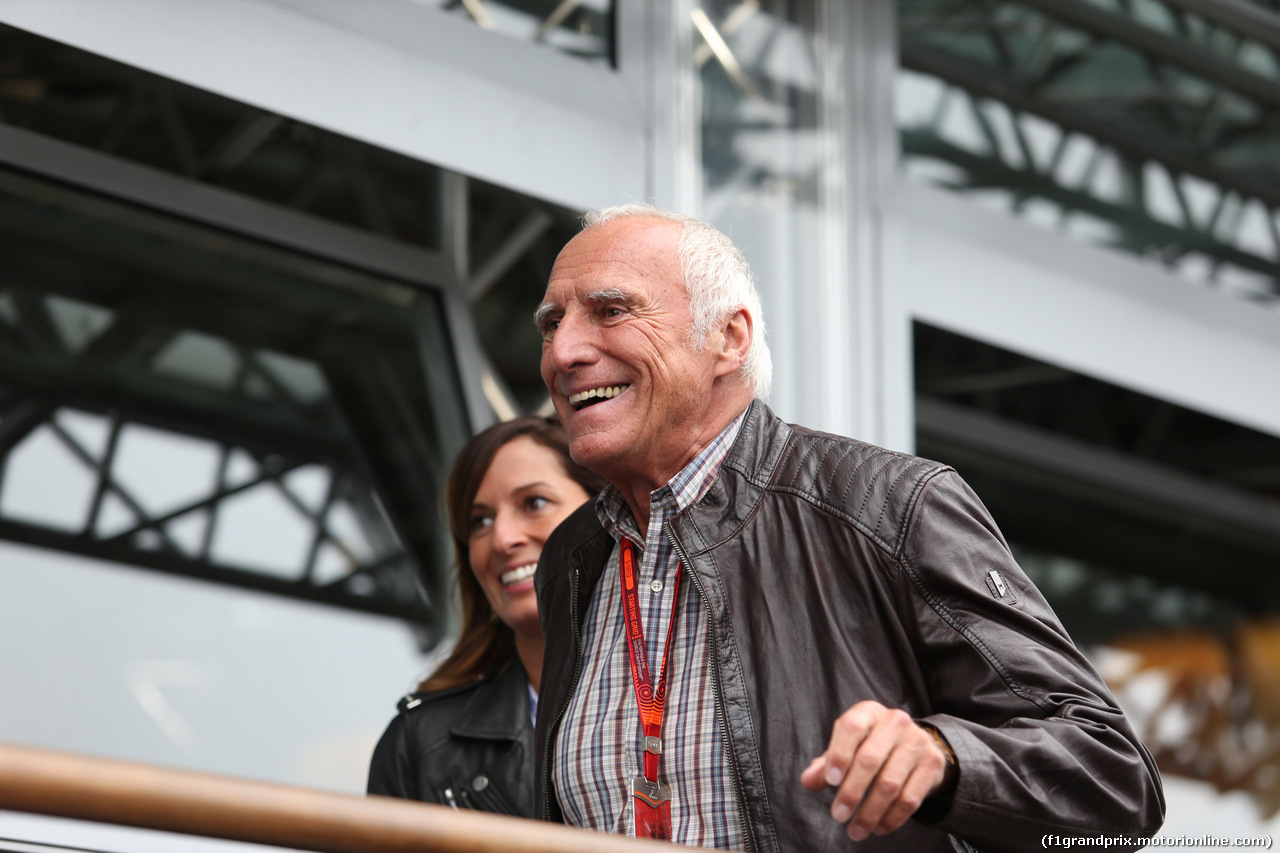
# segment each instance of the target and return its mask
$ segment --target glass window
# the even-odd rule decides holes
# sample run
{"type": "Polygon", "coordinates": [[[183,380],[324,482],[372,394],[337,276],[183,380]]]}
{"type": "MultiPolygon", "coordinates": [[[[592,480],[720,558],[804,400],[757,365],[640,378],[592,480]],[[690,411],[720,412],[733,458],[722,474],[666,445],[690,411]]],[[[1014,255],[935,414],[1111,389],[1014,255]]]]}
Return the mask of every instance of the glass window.
{"type": "Polygon", "coordinates": [[[901,65],[896,96],[905,173],[1081,241],[1141,256],[1188,279],[1252,300],[1274,301],[1280,293],[1280,127],[1274,119],[1280,106],[1280,63],[1277,58],[1280,12],[1270,3],[1103,2],[1024,0],[976,4],[962,0],[904,0],[898,3],[901,65]]]}
{"type": "Polygon", "coordinates": [[[451,584],[438,498],[447,463],[469,430],[438,293],[18,173],[0,170],[0,540],[0,640],[7,650],[0,738],[344,790],[361,791],[372,742],[450,625],[451,584]]]}

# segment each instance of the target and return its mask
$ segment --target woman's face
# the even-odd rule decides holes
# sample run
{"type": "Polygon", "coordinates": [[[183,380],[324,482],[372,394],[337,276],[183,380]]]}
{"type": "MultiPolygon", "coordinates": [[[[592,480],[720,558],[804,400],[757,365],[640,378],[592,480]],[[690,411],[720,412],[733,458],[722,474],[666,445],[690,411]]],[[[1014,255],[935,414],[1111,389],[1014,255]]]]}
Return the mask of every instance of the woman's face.
{"type": "Polygon", "coordinates": [[[478,489],[469,513],[469,565],[497,616],[519,635],[540,636],[533,576],[544,542],[558,524],[589,497],[588,493],[566,473],[556,452],[526,436],[518,436],[498,449],[478,489]]]}

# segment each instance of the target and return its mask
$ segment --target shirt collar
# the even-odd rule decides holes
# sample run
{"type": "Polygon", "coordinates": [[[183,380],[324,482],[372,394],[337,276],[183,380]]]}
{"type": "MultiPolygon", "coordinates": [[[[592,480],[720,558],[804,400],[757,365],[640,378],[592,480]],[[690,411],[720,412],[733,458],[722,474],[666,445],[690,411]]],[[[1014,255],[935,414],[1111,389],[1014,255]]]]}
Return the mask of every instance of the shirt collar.
{"type": "MultiPolygon", "coordinates": [[[[738,416],[665,485],[650,494],[651,509],[657,511],[665,510],[672,514],[683,511],[697,502],[711,486],[740,429],[747,410],[743,410],[738,416]]],[[[602,524],[617,539],[625,530],[634,530],[635,522],[620,490],[607,482],[596,501],[597,514],[602,524]]]]}

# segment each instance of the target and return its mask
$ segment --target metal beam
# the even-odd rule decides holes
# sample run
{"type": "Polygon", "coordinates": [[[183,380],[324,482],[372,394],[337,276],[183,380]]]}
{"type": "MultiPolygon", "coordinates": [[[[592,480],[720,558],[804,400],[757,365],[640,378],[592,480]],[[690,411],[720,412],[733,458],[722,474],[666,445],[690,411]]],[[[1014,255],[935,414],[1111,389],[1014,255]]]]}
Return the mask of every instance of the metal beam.
{"type": "MultiPolygon", "coordinates": [[[[252,401],[233,399],[197,388],[135,376],[121,377],[110,362],[87,364],[82,361],[17,351],[0,347],[0,381],[39,401],[32,406],[70,405],[106,415],[119,407],[124,399],[128,401],[130,420],[214,440],[239,442],[251,447],[288,447],[290,452],[311,460],[349,460],[353,452],[347,435],[336,425],[282,415],[278,409],[268,413],[252,401]]],[[[29,421],[13,416],[12,432],[21,439],[21,430],[29,421]]],[[[5,433],[0,433],[0,450],[4,447],[5,433]]]]}
{"type": "Polygon", "coordinates": [[[301,581],[292,581],[241,568],[209,564],[170,553],[144,550],[127,543],[104,542],[7,519],[0,519],[0,539],[66,552],[134,567],[231,585],[369,613],[389,615],[430,626],[439,624],[442,615],[434,611],[447,609],[447,600],[435,599],[429,604],[418,602],[408,603],[354,594],[332,586],[317,586],[301,581]]]}
{"type": "Polygon", "coordinates": [[[1021,195],[1044,198],[1062,206],[1067,212],[1083,212],[1112,223],[1125,230],[1127,237],[1139,239],[1145,245],[1156,245],[1162,248],[1175,246],[1184,251],[1201,252],[1218,260],[1271,277],[1275,281],[1274,290],[1280,295],[1280,268],[1274,260],[1246,252],[1215,238],[1210,231],[1201,230],[1191,223],[1184,227],[1174,226],[1148,216],[1141,209],[1117,205],[1091,194],[1062,185],[1043,173],[1014,168],[992,157],[982,157],[943,140],[926,131],[904,130],[902,136],[905,153],[933,157],[960,166],[971,180],[966,184],[947,186],[960,192],[997,186],[1021,195]]]}
{"type": "Polygon", "coordinates": [[[454,289],[465,296],[470,267],[470,208],[469,179],[464,175],[452,172],[444,172],[441,176],[440,196],[437,200],[439,208],[438,215],[441,226],[441,247],[454,289]]]}
{"type": "Polygon", "coordinates": [[[8,125],[0,124],[0,164],[18,169],[230,231],[250,234],[259,239],[421,286],[447,287],[455,282],[443,255],[324,221],[208,185],[195,185],[189,180],[170,175],[8,125]]]}
{"type": "Polygon", "coordinates": [[[1079,0],[1018,0],[1019,4],[1038,10],[1045,15],[1109,41],[1121,42],[1153,58],[1176,66],[1219,86],[1233,91],[1265,107],[1280,109],[1280,83],[1225,61],[1190,42],[1172,38],[1133,19],[1110,12],[1097,5],[1079,0]]]}
{"type": "Polygon", "coordinates": [[[483,297],[493,285],[519,258],[523,256],[548,229],[553,221],[551,215],[544,210],[534,209],[529,212],[514,230],[495,251],[491,252],[472,274],[468,287],[468,297],[474,302],[483,297]]]}
{"type": "Polygon", "coordinates": [[[1073,107],[1064,106],[1030,95],[982,65],[956,56],[949,56],[934,48],[905,42],[901,47],[902,65],[909,69],[943,79],[974,94],[1003,102],[1015,110],[1040,116],[1066,129],[1082,133],[1137,158],[1158,161],[1175,171],[1203,178],[1247,197],[1260,199],[1273,207],[1280,207],[1280,187],[1259,183],[1257,173],[1242,174],[1215,166],[1205,157],[1177,150],[1151,137],[1091,116],[1073,107]]]}
{"type": "Polygon", "coordinates": [[[1235,0],[1161,0],[1166,5],[1193,13],[1209,22],[1223,26],[1250,41],[1260,43],[1280,52],[1280,15],[1267,11],[1257,4],[1235,0]]]}
{"type": "Polygon", "coordinates": [[[46,399],[28,399],[3,412],[3,419],[0,419],[0,459],[7,457],[8,452],[24,440],[34,431],[46,422],[56,407],[54,403],[46,399]]]}
{"type": "Polygon", "coordinates": [[[1075,376],[1070,372],[1051,365],[1028,364],[1012,368],[966,373],[934,379],[919,389],[925,393],[943,396],[962,394],[977,394],[1042,385],[1047,383],[1063,381],[1075,376]]]}
{"type": "Polygon", "coordinates": [[[937,399],[922,397],[916,400],[917,427],[922,434],[957,444],[1068,485],[1086,487],[1097,502],[1146,506],[1151,514],[1210,522],[1236,533],[1254,545],[1280,554],[1280,503],[1104,448],[1091,446],[1075,440],[937,399]]]}
{"type": "Polygon", "coordinates": [[[993,514],[1002,532],[1015,543],[1045,553],[1066,556],[1125,576],[1144,575],[1159,582],[1207,592],[1239,604],[1254,612],[1273,610],[1280,605],[1280,576],[1273,570],[1280,555],[1275,551],[1247,547],[1181,519],[1144,517],[1128,507],[1092,502],[1077,489],[1067,488],[1051,478],[955,444],[920,435],[921,453],[954,464],[993,514]]]}

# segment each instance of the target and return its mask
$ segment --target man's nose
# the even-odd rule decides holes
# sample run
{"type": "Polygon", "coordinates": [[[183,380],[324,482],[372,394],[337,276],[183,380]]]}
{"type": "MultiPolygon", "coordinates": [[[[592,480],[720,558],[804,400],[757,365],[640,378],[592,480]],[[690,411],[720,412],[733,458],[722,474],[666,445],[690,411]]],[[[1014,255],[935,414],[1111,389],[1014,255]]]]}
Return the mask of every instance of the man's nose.
{"type": "Polygon", "coordinates": [[[544,366],[555,373],[565,373],[577,366],[589,363],[595,358],[594,335],[594,328],[588,320],[577,314],[568,314],[562,318],[544,346],[543,355],[544,366]]]}

